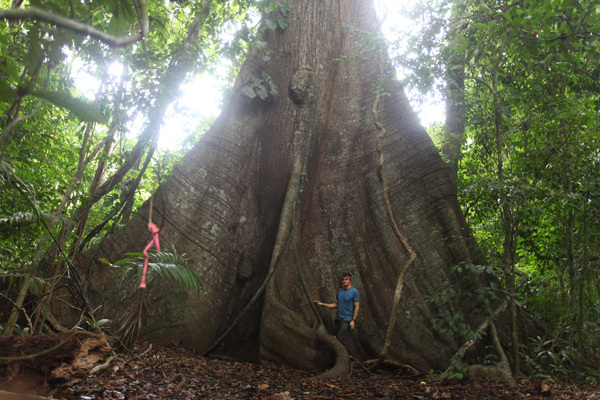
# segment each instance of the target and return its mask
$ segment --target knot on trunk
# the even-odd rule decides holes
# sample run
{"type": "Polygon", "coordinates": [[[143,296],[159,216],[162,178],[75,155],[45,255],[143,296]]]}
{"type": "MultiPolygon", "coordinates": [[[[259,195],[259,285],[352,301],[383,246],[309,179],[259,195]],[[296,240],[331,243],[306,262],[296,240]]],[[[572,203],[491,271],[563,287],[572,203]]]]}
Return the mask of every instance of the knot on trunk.
{"type": "Polygon", "coordinates": [[[289,95],[293,102],[299,105],[309,102],[313,96],[312,90],[313,86],[313,69],[310,67],[301,67],[295,72],[290,81],[289,86],[289,95]]]}

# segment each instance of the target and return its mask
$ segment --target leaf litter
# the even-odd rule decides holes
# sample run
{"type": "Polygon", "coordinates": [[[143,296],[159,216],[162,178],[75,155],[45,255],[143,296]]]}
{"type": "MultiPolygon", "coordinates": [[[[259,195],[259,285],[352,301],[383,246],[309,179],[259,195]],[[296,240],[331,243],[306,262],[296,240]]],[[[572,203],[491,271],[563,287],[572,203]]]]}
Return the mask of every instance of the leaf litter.
{"type": "Polygon", "coordinates": [[[524,380],[517,387],[513,388],[482,380],[475,382],[434,382],[423,376],[407,379],[401,378],[395,371],[385,370],[371,376],[359,368],[349,377],[318,381],[310,379],[314,374],[279,365],[263,365],[212,358],[202,357],[193,350],[170,345],[158,346],[154,344],[150,352],[143,354],[150,344],[143,342],[137,342],[132,354],[122,355],[108,367],[91,376],[87,380],[70,387],[58,388],[51,398],[68,400],[135,399],[261,399],[277,400],[308,399],[523,399],[600,399],[600,389],[592,385],[582,386],[567,382],[548,382],[538,379],[524,380]]]}

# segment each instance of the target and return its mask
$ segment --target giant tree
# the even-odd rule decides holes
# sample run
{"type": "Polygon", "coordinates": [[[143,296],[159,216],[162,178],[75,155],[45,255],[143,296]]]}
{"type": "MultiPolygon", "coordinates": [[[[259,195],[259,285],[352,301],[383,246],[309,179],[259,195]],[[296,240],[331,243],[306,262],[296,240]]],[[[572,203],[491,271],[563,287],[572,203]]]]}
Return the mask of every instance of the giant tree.
{"type": "MultiPolygon", "coordinates": [[[[388,356],[422,371],[445,367],[462,343],[436,322],[440,316],[462,314],[470,327],[478,326],[487,310],[475,300],[437,304],[424,300],[449,284],[457,291],[473,290],[478,280],[465,279],[452,267],[460,263],[484,264],[459,208],[448,170],[412,109],[399,83],[390,77],[385,49],[369,43],[364,33],[378,31],[373,5],[367,0],[296,1],[271,5],[264,11],[264,24],[234,84],[233,93],[221,115],[153,196],[126,225],[100,245],[77,258],[78,269],[93,269],[88,291],[93,307],[101,306],[101,314],[122,322],[144,320],[139,333],[143,338],[156,341],[179,340],[202,351],[214,351],[247,359],[282,363],[309,370],[330,366],[334,352],[321,343],[331,343],[322,331],[333,327],[333,315],[311,308],[312,299],[334,300],[341,272],[350,271],[362,297],[356,333],[350,338],[350,352],[361,358],[373,358],[383,349],[391,308],[399,322],[390,331],[388,356]],[[102,259],[114,263],[129,252],[140,252],[151,238],[147,228],[149,216],[161,227],[161,248],[175,247],[202,277],[208,291],[198,296],[150,274],[148,288],[132,291],[116,284],[102,259]],[[402,268],[406,271],[400,306],[392,308],[393,297],[402,268]],[[414,263],[408,264],[411,248],[415,255],[414,263]]],[[[59,302],[53,310],[67,322],[70,314],[59,302]]]]}

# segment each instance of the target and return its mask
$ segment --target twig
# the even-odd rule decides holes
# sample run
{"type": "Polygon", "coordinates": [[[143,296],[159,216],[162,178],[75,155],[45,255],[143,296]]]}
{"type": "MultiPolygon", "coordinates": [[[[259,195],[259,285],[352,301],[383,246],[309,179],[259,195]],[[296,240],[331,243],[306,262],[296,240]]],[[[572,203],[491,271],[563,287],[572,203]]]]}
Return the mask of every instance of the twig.
{"type": "Polygon", "coordinates": [[[117,356],[110,356],[105,363],[98,365],[94,367],[90,370],[89,375],[91,375],[101,370],[103,370],[107,368],[113,360],[117,360],[124,361],[124,360],[117,356]]]}
{"type": "Polygon", "coordinates": [[[152,343],[150,343],[148,348],[140,354],[139,353],[139,357],[141,357],[147,354],[152,348],[152,343]]]}
{"type": "Polygon", "coordinates": [[[0,293],[0,295],[4,297],[6,299],[11,303],[12,303],[14,307],[18,310],[21,310],[24,316],[25,317],[30,328],[30,332],[33,333],[33,328],[31,320],[27,314],[25,309],[24,307],[20,307],[11,299],[7,296],[2,293],[0,293]]]}
{"type": "Polygon", "coordinates": [[[371,375],[374,375],[374,372],[368,369],[365,365],[355,358],[351,356],[350,355],[350,359],[354,361],[352,364],[356,363],[360,366],[367,372],[371,375]]]}

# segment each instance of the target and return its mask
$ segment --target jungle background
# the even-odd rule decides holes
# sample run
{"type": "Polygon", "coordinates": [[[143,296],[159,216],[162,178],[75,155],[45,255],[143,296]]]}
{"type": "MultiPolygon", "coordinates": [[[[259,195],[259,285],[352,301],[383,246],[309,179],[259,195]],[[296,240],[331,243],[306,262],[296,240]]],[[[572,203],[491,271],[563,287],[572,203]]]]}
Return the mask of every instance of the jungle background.
{"type": "MultiPolygon", "coordinates": [[[[557,375],[596,380],[600,364],[600,270],[598,249],[600,176],[599,151],[600,60],[598,46],[600,27],[599,1],[455,1],[419,2],[407,9],[379,12],[387,35],[365,37],[365,46],[386,41],[391,61],[415,107],[424,118],[432,99],[445,104],[445,120],[427,125],[427,129],[454,174],[461,208],[488,260],[487,273],[497,275],[502,285],[491,288],[508,299],[511,307],[521,309],[544,325],[546,334],[533,336],[519,347],[529,373],[542,376],[557,375]]],[[[1,0],[0,121],[0,264],[3,304],[0,322],[5,336],[54,330],[48,303],[60,278],[75,273],[69,263],[77,254],[107,238],[137,210],[210,125],[215,116],[205,116],[193,101],[181,101],[182,88],[203,74],[220,75],[223,104],[231,95],[232,81],[250,47],[265,45],[255,33],[266,25],[268,29],[286,28],[287,21],[280,5],[266,1],[213,1],[206,15],[207,2],[178,1],[164,2],[95,1],[13,2],[1,0]],[[175,145],[160,147],[159,138],[169,137],[168,118],[188,118],[188,135],[175,145]],[[85,93],[80,77],[96,82],[95,94],[85,93]],[[268,9],[276,14],[271,20],[259,18],[268,9]],[[48,266],[42,261],[50,257],[62,261],[48,266]],[[94,27],[91,36],[82,35],[83,27],[94,27]],[[137,31],[145,33],[143,42],[135,37],[137,31]],[[72,26],[66,21],[79,20],[81,25],[72,26]]],[[[264,75],[244,96],[264,96],[277,90],[264,75]]],[[[466,329],[459,312],[445,322],[450,330],[466,329]]],[[[99,329],[102,322],[86,317],[78,324],[85,329],[99,329]]],[[[438,296],[467,296],[447,290],[438,296]]],[[[194,277],[179,277],[194,286],[194,277]]],[[[354,36],[365,33],[346,26],[354,36]]]]}

